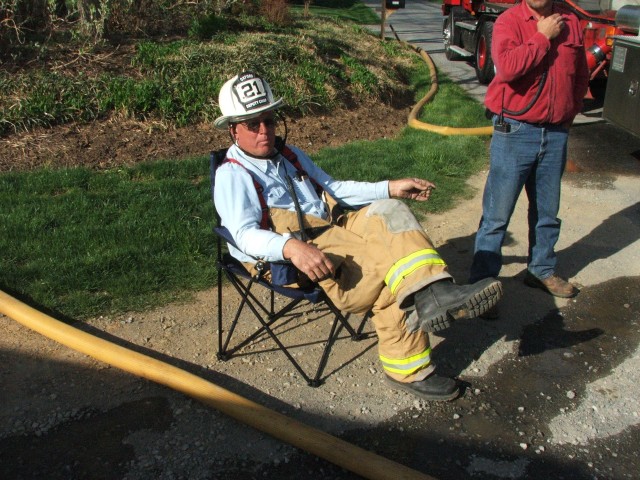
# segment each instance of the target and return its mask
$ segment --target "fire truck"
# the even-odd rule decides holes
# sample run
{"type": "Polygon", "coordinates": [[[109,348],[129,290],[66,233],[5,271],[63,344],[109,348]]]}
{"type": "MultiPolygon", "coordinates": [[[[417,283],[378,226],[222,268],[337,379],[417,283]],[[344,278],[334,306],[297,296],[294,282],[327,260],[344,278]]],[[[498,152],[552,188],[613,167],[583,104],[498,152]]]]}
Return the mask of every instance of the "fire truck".
{"type": "MultiPolygon", "coordinates": [[[[445,56],[450,60],[467,60],[474,64],[478,81],[483,84],[488,84],[494,77],[494,66],[491,54],[491,43],[494,22],[501,13],[515,4],[518,0],[443,0],[442,12],[445,17],[443,23],[443,36],[445,56]]],[[[583,26],[584,39],[588,63],[591,73],[591,84],[594,96],[603,95],[606,84],[607,71],[611,58],[614,37],[618,35],[635,35],[639,32],[637,25],[627,25],[634,22],[625,22],[621,25],[616,19],[616,10],[611,9],[612,5],[608,1],[604,9],[599,0],[562,0],[574,11],[583,26]]]]}

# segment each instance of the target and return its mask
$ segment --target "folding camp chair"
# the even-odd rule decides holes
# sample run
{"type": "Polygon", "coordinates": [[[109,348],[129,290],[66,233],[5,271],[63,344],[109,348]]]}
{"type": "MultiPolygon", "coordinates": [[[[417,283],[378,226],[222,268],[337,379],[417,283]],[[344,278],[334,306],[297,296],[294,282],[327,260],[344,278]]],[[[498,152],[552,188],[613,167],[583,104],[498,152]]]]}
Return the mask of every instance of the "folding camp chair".
{"type": "MultiPolygon", "coordinates": [[[[252,275],[243,264],[222,249],[224,243],[236,246],[227,229],[222,226],[220,217],[216,211],[216,225],[214,229],[217,239],[218,301],[217,311],[218,359],[226,361],[241,349],[260,337],[265,333],[273,340],[305,380],[309,386],[316,387],[323,383],[322,375],[332,347],[343,327],[349,333],[352,340],[357,341],[363,337],[362,331],[366,322],[367,316],[365,316],[356,331],[350,324],[347,316],[342,314],[316,283],[304,288],[294,288],[275,284],[265,279],[265,273],[270,269],[283,266],[294,268],[292,264],[275,264],[257,260],[256,265],[257,273],[252,275]],[[276,322],[285,319],[292,310],[305,302],[317,307],[324,305],[333,317],[329,335],[326,339],[318,366],[313,376],[307,373],[280,339],[276,330],[276,322]],[[223,319],[222,273],[240,295],[240,304],[226,330],[223,319]],[[237,341],[234,347],[230,347],[231,340],[245,307],[260,322],[260,327],[245,338],[237,341]],[[264,287],[269,293],[267,306],[256,296],[256,288],[264,287]],[[283,296],[288,300],[283,307],[276,308],[275,294],[283,296]]],[[[215,177],[217,168],[225,159],[227,149],[210,152],[210,170],[212,195],[215,188],[215,177]]]]}

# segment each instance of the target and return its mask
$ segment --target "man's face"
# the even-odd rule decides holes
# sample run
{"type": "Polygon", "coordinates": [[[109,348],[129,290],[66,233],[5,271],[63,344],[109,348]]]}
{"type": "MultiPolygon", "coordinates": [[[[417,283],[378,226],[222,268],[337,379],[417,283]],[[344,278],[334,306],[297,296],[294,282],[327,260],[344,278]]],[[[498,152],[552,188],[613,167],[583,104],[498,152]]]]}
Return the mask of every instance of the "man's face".
{"type": "Polygon", "coordinates": [[[526,0],[526,4],[533,10],[542,15],[547,16],[551,13],[553,0],[526,0]]]}
{"type": "Polygon", "coordinates": [[[276,126],[276,119],[273,112],[265,112],[258,117],[244,122],[239,122],[231,126],[231,132],[239,147],[250,155],[258,157],[267,157],[274,153],[276,126]]]}

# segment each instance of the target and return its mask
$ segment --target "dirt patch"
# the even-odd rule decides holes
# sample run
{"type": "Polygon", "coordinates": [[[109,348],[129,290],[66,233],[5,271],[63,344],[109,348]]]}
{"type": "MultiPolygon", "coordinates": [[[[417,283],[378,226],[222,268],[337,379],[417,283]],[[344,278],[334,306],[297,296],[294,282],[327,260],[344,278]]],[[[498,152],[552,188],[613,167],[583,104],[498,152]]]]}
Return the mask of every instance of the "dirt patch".
{"type": "MultiPolygon", "coordinates": [[[[76,124],[60,126],[49,129],[43,128],[0,138],[0,172],[37,169],[42,167],[57,168],[81,166],[104,169],[163,159],[181,159],[207,155],[209,151],[229,146],[230,142],[227,132],[215,129],[212,124],[199,124],[182,128],[174,128],[155,122],[140,122],[116,118],[86,125],[76,124]]],[[[322,148],[340,145],[355,140],[369,140],[394,137],[405,126],[410,106],[394,107],[383,104],[369,104],[350,110],[338,110],[327,115],[288,119],[289,134],[287,141],[312,153],[322,148]]]]}

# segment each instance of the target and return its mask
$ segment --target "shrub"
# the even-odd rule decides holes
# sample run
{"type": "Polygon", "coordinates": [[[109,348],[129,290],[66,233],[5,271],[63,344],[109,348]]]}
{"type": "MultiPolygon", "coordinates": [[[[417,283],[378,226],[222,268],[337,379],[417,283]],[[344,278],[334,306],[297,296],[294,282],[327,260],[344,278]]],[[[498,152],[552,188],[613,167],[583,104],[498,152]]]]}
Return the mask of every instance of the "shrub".
{"type": "Polygon", "coordinates": [[[267,21],[273,24],[281,26],[286,25],[290,22],[289,12],[286,0],[262,0],[260,11],[267,21]]]}
{"type": "Polygon", "coordinates": [[[188,37],[201,40],[212,39],[216,34],[227,31],[227,22],[225,18],[213,13],[196,19],[192,23],[188,31],[188,37]]]}

